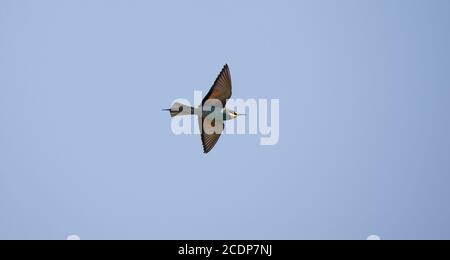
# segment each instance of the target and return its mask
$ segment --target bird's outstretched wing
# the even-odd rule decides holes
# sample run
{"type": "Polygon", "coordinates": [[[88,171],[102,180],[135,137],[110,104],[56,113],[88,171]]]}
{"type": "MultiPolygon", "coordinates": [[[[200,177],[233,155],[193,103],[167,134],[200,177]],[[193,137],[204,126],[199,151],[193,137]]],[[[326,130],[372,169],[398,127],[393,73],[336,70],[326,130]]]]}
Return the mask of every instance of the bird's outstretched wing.
{"type": "Polygon", "coordinates": [[[226,108],[225,107],[227,100],[231,98],[232,94],[232,85],[230,69],[229,69],[228,65],[225,65],[221,72],[214,83],[212,87],[208,93],[205,97],[202,102],[202,106],[204,106],[207,101],[210,100],[220,100],[222,104],[222,108],[226,108]]]}
{"type": "Polygon", "coordinates": [[[199,117],[199,121],[201,132],[201,138],[203,146],[204,153],[206,154],[210,152],[214,147],[217,143],[220,138],[221,134],[225,127],[223,121],[217,123],[217,125],[213,120],[212,124],[211,122],[205,122],[206,120],[210,120],[206,117],[199,117]]]}

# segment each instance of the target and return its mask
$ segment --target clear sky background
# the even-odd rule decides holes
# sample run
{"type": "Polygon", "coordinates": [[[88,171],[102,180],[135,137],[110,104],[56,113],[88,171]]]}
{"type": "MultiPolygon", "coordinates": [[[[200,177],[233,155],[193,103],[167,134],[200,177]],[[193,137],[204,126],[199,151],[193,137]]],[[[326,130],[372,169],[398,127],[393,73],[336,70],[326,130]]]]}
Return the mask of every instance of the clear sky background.
{"type": "Polygon", "coordinates": [[[64,239],[72,233],[84,239],[364,239],[373,233],[385,239],[450,238],[450,73],[450,0],[388,0],[232,1],[56,0],[1,0],[0,5],[0,239],[64,239]],[[173,136],[170,127],[170,118],[159,110],[169,106],[175,98],[193,99],[193,90],[207,91],[225,62],[231,66],[235,98],[280,98],[280,143],[276,146],[259,146],[259,136],[224,136],[211,154],[204,156],[199,136],[173,136]]]}

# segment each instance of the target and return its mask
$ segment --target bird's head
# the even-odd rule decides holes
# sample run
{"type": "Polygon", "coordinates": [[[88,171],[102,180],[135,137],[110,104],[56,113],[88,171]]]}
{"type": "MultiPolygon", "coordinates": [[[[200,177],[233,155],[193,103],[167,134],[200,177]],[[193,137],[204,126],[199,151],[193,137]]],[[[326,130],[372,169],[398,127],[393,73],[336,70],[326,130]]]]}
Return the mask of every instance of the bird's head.
{"type": "Polygon", "coordinates": [[[229,118],[231,119],[235,119],[240,116],[245,116],[245,114],[238,114],[237,112],[229,110],[228,113],[229,118]]]}

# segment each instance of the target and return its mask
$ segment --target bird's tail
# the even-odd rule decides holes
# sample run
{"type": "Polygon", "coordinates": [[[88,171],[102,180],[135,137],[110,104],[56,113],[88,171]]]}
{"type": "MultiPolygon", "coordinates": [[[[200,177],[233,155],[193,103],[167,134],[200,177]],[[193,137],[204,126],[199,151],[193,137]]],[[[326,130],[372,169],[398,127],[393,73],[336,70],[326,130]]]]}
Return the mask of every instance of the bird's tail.
{"type": "Polygon", "coordinates": [[[193,107],[182,104],[183,103],[175,102],[170,109],[163,109],[163,111],[169,111],[172,118],[173,117],[178,116],[191,115],[195,114],[195,111],[193,107]]]}

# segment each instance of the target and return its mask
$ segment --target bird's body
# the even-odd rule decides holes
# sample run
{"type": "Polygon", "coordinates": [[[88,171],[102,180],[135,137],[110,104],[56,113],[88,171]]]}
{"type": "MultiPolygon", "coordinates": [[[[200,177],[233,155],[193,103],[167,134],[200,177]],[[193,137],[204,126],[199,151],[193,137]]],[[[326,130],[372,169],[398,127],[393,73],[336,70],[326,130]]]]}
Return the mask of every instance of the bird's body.
{"type": "Polygon", "coordinates": [[[216,118],[222,118],[224,122],[225,121],[230,120],[237,118],[238,115],[234,111],[224,108],[215,112],[214,107],[206,107],[202,109],[201,107],[198,108],[193,110],[195,111],[194,114],[198,116],[208,117],[206,116],[208,116],[216,118]]]}
{"type": "Polygon", "coordinates": [[[236,117],[240,115],[231,110],[224,108],[216,111],[216,107],[212,106],[208,107],[198,107],[196,108],[187,106],[180,103],[175,103],[172,107],[171,109],[164,109],[164,111],[168,111],[170,112],[172,117],[178,116],[189,115],[195,115],[201,117],[208,117],[206,116],[217,118],[221,118],[225,121],[235,119],[236,117]]]}
{"type": "Polygon", "coordinates": [[[199,119],[199,123],[201,131],[201,135],[204,153],[209,153],[214,147],[219,139],[224,128],[224,121],[231,120],[236,118],[240,115],[231,110],[225,108],[227,101],[231,98],[232,92],[232,84],[230,71],[228,65],[225,65],[208,93],[203,100],[201,105],[196,108],[179,103],[173,104],[171,108],[165,110],[170,112],[172,117],[190,115],[197,115],[199,119]]]}

